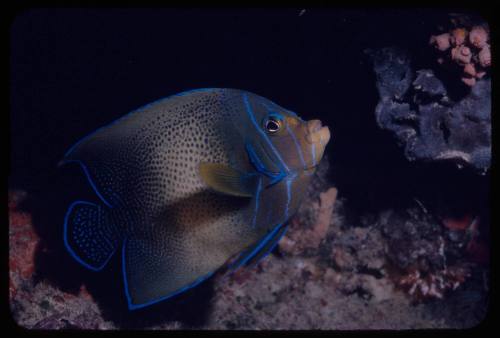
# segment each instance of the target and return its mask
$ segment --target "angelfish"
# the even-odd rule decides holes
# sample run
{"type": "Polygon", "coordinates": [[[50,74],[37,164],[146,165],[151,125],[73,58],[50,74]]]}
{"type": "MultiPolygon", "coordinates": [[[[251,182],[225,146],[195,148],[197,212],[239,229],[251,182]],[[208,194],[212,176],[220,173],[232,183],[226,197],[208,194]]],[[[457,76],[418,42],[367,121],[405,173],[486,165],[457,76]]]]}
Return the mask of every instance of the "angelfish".
{"type": "Polygon", "coordinates": [[[60,164],[78,162],[100,202],[76,201],[69,206],[64,219],[64,243],[70,254],[82,265],[94,271],[102,270],[114,254],[120,255],[125,295],[130,309],[138,309],[169,298],[198,284],[223,267],[231,269],[254,262],[269,253],[286,231],[286,221],[296,211],[330,138],[329,129],[318,120],[304,121],[296,114],[256,94],[236,89],[198,89],[174,95],[139,108],[83,138],[67,151],[60,164]]]}

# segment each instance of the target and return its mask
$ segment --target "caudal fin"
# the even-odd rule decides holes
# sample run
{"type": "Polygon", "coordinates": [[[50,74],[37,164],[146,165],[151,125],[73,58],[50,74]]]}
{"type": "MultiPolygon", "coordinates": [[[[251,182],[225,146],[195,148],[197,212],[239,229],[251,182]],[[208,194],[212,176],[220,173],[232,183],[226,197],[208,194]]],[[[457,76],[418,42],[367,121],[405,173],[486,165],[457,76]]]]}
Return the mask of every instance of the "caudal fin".
{"type": "Polygon", "coordinates": [[[70,254],[80,263],[91,270],[98,271],[102,269],[113,255],[118,245],[118,234],[105,208],[93,203],[81,201],[76,201],[69,207],[65,217],[64,226],[64,243],[70,254]]]}

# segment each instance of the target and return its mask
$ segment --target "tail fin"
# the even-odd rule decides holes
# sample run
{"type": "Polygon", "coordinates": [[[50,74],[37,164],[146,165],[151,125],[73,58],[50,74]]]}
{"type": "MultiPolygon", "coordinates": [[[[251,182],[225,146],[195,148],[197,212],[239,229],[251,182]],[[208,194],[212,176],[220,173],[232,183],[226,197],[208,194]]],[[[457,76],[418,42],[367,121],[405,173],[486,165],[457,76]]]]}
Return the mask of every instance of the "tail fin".
{"type": "Polygon", "coordinates": [[[64,228],[64,243],[70,254],[80,263],[91,270],[98,271],[102,269],[113,255],[118,245],[118,234],[109,214],[100,206],[93,203],[81,201],[76,201],[69,207],[65,217],[64,228]]]}

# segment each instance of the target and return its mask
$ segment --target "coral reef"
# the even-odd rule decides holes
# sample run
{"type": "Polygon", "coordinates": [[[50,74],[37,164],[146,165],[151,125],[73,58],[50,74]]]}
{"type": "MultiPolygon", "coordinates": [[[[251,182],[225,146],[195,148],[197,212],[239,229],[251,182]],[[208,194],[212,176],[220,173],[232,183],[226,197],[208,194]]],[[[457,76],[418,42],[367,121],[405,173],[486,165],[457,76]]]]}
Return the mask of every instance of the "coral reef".
{"type": "MultiPolygon", "coordinates": [[[[432,69],[413,70],[411,59],[407,51],[397,48],[384,48],[366,51],[373,63],[373,68],[377,78],[376,84],[380,98],[375,111],[378,126],[394,133],[399,144],[404,146],[406,158],[412,161],[418,160],[429,161],[451,161],[459,167],[467,166],[475,169],[483,174],[489,169],[491,160],[491,81],[488,77],[479,81],[463,96],[456,97],[432,69]]],[[[436,39],[437,45],[441,39],[436,39]]]]}
{"type": "Polygon", "coordinates": [[[379,221],[382,233],[387,241],[386,251],[389,264],[390,276],[397,286],[407,291],[414,301],[419,301],[429,298],[443,298],[446,291],[454,290],[466,281],[470,276],[474,263],[466,258],[469,253],[469,245],[474,238],[466,235],[470,228],[474,228],[474,222],[466,224],[458,228],[448,226],[452,221],[448,219],[440,221],[422,208],[417,207],[406,210],[403,214],[391,211],[382,213],[379,221]]]}
{"type": "MultiPolygon", "coordinates": [[[[290,228],[275,251],[255,266],[244,267],[231,274],[222,272],[215,275],[209,284],[203,284],[194,289],[191,295],[185,295],[144,310],[129,312],[124,302],[112,306],[106,305],[105,297],[120,299],[124,297],[118,280],[106,281],[118,270],[91,275],[97,280],[88,279],[83,270],[63,274],[65,278],[75,277],[79,282],[72,291],[45,277],[33,261],[44,252],[32,249],[37,246],[45,250],[41,239],[34,233],[29,212],[17,206],[23,192],[12,192],[9,196],[10,236],[10,305],[14,320],[23,327],[45,329],[105,329],[128,328],[165,329],[196,328],[213,329],[374,329],[435,328],[460,328],[474,326],[485,317],[487,293],[487,271],[471,258],[475,255],[468,250],[472,239],[468,234],[478,232],[476,218],[438,220],[415,207],[404,212],[385,212],[363,216],[360,221],[352,222],[346,215],[345,202],[327,179],[328,161],[323,159],[301,207],[290,223],[290,228]],[[112,284],[113,291],[106,288],[98,293],[95,285],[112,284]],[[183,317],[176,314],[183,307],[187,315],[183,317]],[[207,288],[214,290],[205,294],[207,288]]],[[[482,241],[476,241],[476,246],[481,247],[482,241]]]]}
{"type": "MultiPolygon", "coordinates": [[[[311,213],[316,218],[312,225],[312,228],[305,229],[303,233],[294,232],[287,236],[283,237],[279,244],[281,251],[288,253],[296,253],[300,250],[318,248],[322,241],[326,236],[331,222],[333,207],[337,194],[337,189],[333,187],[319,195],[319,201],[315,201],[309,210],[311,211],[307,215],[301,214],[307,217],[311,217],[311,213]]],[[[300,218],[296,217],[291,222],[294,227],[298,226],[305,223],[300,218]]]]}
{"type": "Polygon", "coordinates": [[[491,65],[491,57],[489,31],[488,25],[484,23],[485,24],[466,27],[456,27],[447,32],[431,36],[429,43],[438,51],[437,62],[442,65],[452,70],[459,68],[460,75],[462,82],[471,87],[475,85],[477,81],[486,75],[491,65]]]}
{"type": "Polygon", "coordinates": [[[9,293],[11,298],[15,297],[18,291],[22,286],[24,280],[31,278],[34,271],[34,254],[38,239],[31,227],[31,218],[29,214],[21,212],[14,212],[18,205],[25,197],[27,193],[20,191],[13,191],[9,193],[9,236],[10,240],[9,251],[9,293]],[[23,250],[14,250],[20,246],[23,250]]]}
{"type": "Polygon", "coordinates": [[[445,269],[423,275],[418,269],[414,269],[403,276],[397,281],[397,285],[407,291],[410,296],[414,297],[415,300],[430,298],[444,298],[444,293],[448,290],[456,290],[471,274],[470,269],[466,266],[454,266],[445,269]]]}

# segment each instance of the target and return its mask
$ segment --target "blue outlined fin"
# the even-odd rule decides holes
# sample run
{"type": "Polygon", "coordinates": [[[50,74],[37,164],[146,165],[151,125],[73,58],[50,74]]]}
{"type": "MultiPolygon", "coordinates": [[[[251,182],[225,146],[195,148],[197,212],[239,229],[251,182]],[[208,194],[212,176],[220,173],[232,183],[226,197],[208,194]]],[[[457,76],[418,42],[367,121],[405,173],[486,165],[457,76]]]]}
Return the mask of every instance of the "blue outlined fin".
{"type": "Polygon", "coordinates": [[[81,264],[87,268],[97,272],[102,269],[113,255],[118,245],[118,236],[114,226],[108,213],[100,206],[93,203],[82,201],[76,201],[70,205],[66,214],[64,222],[64,242],[67,249],[72,256],[81,264]]]}
{"type": "Polygon", "coordinates": [[[185,262],[172,255],[159,254],[163,249],[150,241],[130,238],[124,241],[122,249],[122,265],[124,285],[124,289],[129,309],[132,310],[140,309],[168,299],[192,288],[209,278],[217,269],[202,273],[197,272],[193,274],[190,264],[182,264],[189,262],[185,262]]]}
{"type": "Polygon", "coordinates": [[[280,227],[279,231],[271,238],[270,238],[258,252],[245,263],[245,266],[251,267],[256,265],[271,253],[276,246],[284,235],[288,229],[288,225],[280,227]]]}
{"type": "Polygon", "coordinates": [[[255,259],[258,260],[260,259],[262,255],[266,255],[273,249],[271,249],[279,240],[282,236],[285,230],[281,225],[277,225],[272,231],[265,236],[258,242],[254,245],[240,254],[239,258],[238,258],[227,267],[231,270],[235,270],[239,269],[242,265],[250,265],[255,259]]]}

